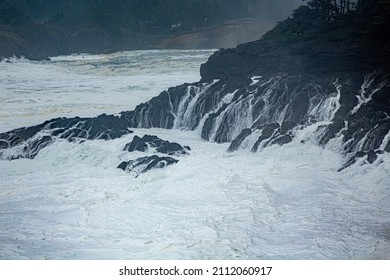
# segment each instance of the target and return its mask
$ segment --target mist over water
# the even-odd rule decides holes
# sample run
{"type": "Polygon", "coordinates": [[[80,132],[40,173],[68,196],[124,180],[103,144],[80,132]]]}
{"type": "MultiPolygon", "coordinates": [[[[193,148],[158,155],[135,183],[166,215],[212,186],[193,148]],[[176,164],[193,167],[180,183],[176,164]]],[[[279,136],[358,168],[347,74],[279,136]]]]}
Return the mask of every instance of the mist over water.
{"type": "MultiPolygon", "coordinates": [[[[94,140],[77,144],[59,140],[42,150],[35,159],[0,160],[0,259],[373,259],[390,258],[390,156],[384,153],[375,164],[361,166],[357,164],[341,172],[336,172],[343,160],[341,155],[331,148],[319,148],[312,137],[315,127],[311,126],[299,131],[292,142],[283,146],[274,145],[254,154],[243,148],[234,153],[226,153],[229,144],[216,144],[201,139],[199,130],[186,131],[177,123],[174,130],[152,129],[135,129],[135,133],[112,141],[94,140]],[[136,135],[141,137],[146,134],[156,135],[162,139],[190,146],[191,154],[183,156],[177,164],[134,177],[116,168],[119,163],[145,155],[140,152],[129,153],[122,150],[136,135]]],[[[10,63],[0,62],[0,131],[38,123],[53,117],[66,116],[92,116],[103,113],[116,113],[134,108],[138,103],[146,101],[168,87],[199,80],[199,67],[213,51],[142,51],[93,56],[83,55],[58,57],[49,62],[33,62],[25,60],[14,60],[10,63]]],[[[187,120],[183,113],[182,120],[187,120]]]]}

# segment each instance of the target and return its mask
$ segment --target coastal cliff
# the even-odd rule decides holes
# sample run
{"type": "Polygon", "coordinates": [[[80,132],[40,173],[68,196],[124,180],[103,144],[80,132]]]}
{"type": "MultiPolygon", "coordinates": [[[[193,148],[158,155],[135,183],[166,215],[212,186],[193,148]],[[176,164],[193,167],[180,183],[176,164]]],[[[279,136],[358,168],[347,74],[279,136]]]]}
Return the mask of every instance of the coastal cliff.
{"type": "Polygon", "coordinates": [[[247,149],[257,153],[270,145],[284,145],[293,141],[308,142],[334,150],[345,156],[345,162],[339,171],[357,162],[361,164],[379,162],[381,154],[390,152],[390,98],[389,62],[384,52],[374,52],[367,48],[366,42],[348,37],[348,43],[344,40],[336,40],[326,34],[303,40],[291,40],[287,42],[274,34],[274,30],[263,39],[230,49],[223,49],[213,54],[201,68],[201,79],[198,83],[181,85],[163,92],[148,102],[140,105],[133,111],[123,112],[118,116],[108,116],[104,115],[89,119],[55,119],[34,127],[23,128],[0,134],[0,156],[4,159],[13,159],[21,157],[33,157],[42,147],[58,138],[64,138],[70,141],[86,139],[102,139],[109,140],[130,133],[131,128],[155,128],[197,130],[203,139],[219,143],[231,143],[228,150],[232,152],[238,149],[247,149]]]}

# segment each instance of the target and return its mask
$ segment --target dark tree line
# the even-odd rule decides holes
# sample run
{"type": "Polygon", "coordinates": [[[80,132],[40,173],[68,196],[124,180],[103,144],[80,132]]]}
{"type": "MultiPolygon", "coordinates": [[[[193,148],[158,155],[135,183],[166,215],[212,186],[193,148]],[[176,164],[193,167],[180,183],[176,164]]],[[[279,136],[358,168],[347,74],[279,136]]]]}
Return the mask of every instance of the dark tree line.
{"type": "Polygon", "coordinates": [[[358,10],[369,14],[372,13],[373,10],[375,6],[376,5],[381,1],[375,0],[359,0],[357,4],[357,6],[358,10]]]}
{"type": "Polygon", "coordinates": [[[381,0],[307,0],[301,0],[303,1],[307,1],[308,7],[318,12],[318,18],[327,20],[329,22],[340,16],[348,14],[355,11],[358,11],[363,14],[371,14],[375,8],[381,0]]]}
{"type": "Polygon", "coordinates": [[[311,40],[334,42],[341,42],[347,45],[352,45],[361,51],[362,59],[370,57],[375,59],[386,65],[390,65],[390,0],[358,0],[354,1],[340,0],[308,0],[306,4],[293,11],[292,17],[279,23],[275,28],[263,36],[263,38],[277,40],[287,44],[303,42],[311,40]]]}
{"type": "Polygon", "coordinates": [[[317,11],[320,19],[324,19],[328,21],[332,21],[335,17],[341,14],[345,14],[349,12],[352,8],[352,1],[344,0],[312,0],[308,1],[308,6],[314,10],[317,11]]]}

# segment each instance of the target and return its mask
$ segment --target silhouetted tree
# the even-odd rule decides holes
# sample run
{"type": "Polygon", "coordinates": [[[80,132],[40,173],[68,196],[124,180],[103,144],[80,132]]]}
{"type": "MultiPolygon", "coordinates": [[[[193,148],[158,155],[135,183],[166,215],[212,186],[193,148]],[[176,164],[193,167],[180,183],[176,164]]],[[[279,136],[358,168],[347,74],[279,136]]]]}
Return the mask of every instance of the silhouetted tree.
{"type": "MultiPolygon", "coordinates": [[[[354,1],[350,0],[310,0],[306,2],[310,8],[315,10],[318,14],[319,19],[323,19],[329,22],[333,21],[337,16],[348,14],[350,12],[354,9],[355,5],[354,1]]],[[[302,0],[305,1],[307,0],[302,0]]]]}
{"type": "Polygon", "coordinates": [[[367,14],[371,13],[375,5],[378,1],[376,0],[358,0],[358,2],[357,7],[359,11],[367,14]]]}

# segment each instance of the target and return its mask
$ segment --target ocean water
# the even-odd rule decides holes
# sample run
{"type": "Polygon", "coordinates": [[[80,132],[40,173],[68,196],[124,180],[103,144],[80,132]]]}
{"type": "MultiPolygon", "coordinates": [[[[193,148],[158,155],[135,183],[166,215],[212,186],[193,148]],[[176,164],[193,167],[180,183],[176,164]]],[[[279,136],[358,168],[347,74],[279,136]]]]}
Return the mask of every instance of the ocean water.
{"type": "Polygon", "coordinates": [[[150,51],[137,51],[98,55],[78,55],[55,57],[49,62],[34,62],[22,59],[10,59],[12,63],[0,62],[0,131],[2,132],[19,127],[39,123],[54,117],[71,116],[90,117],[104,113],[111,114],[134,109],[136,105],[147,101],[169,87],[188,82],[195,82],[200,79],[199,68],[213,52],[213,50],[186,51],[152,50],[150,51]]]}
{"type": "MultiPolygon", "coordinates": [[[[373,165],[356,165],[341,172],[337,172],[344,159],[331,147],[319,148],[311,138],[315,127],[309,127],[299,132],[294,141],[284,146],[270,146],[255,154],[244,149],[232,153],[226,153],[229,144],[215,144],[201,139],[199,131],[186,131],[177,126],[176,130],[150,129],[135,129],[135,133],[110,141],[94,140],[76,144],[61,140],[43,149],[35,159],[22,159],[11,161],[0,161],[0,259],[390,259],[390,156],[384,153],[373,165]],[[150,134],[191,147],[190,155],[180,157],[180,162],[165,169],[151,171],[136,178],[116,168],[122,161],[136,158],[145,154],[123,152],[123,147],[136,135],[140,136],[150,134]]],[[[168,87],[199,80],[199,67],[213,51],[141,51],[101,55],[78,55],[54,58],[49,62],[35,62],[13,59],[12,63],[0,62],[0,131],[31,125],[58,116],[93,116],[103,113],[115,113],[132,109],[138,104],[146,101],[168,87]]]]}

